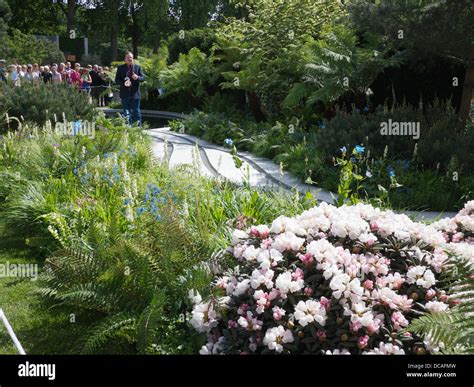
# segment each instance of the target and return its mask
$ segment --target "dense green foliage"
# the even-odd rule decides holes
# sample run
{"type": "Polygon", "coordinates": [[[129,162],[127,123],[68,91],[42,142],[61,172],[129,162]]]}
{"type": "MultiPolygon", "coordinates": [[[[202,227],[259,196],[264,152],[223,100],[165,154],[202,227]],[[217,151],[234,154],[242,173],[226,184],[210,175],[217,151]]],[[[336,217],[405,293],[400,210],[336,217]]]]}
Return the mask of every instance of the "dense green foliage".
{"type": "Polygon", "coordinates": [[[220,145],[228,138],[232,139],[239,149],[250,151],[258,155],[273,159],[305,181],[336,191],[339,181],[339,170],[333,159],[341,154],[341,148],[351,149],[358,145],[364,145],[370,164],[370,170],[374,177],[368,180],[365,188],[367,197],[379,197],[378,183],[386,187],[391,185],[390,172],[394,173],[402,186],[389,192],[392,205],[400,208],[442,210],[450,210],[462,207],[463,203],[474,194],[474,180],[471,172],[474,167],[472,152],[474,138],[471,125],[462,124],[450,104],[438,102],[423,108],[414,108],[408,105],[378,108],[374,113],[355,111],[348,113],[338,109],[334,117],[309,128],[296,119],[284,124],[278,122],[274,124],[256,124],[253,120],[236,117],[229,120],[227,114],[195,113],[182,123],[176,122],[171,125],[178,132],[184,124],[185,132],[220,145]],[[420,122],[420,139],[408,136],[383,136],[380,131],[380,123],[390,119],[395,122],[420,122]]]}
{"type": "MultiPolygon", "coordinates": [[[[65,84],[58,84],[29,83],[25,82],[21,87],[15,87],[9,84],[0,84],[0,112],[7,113],[11,117],[15,117],[24,121],[37,124],[42,126],[48,119],[52,122],[59,121],[67,120],[72,121],[79,119],[88,120],[92,120],[97,114],[94,108],[89,102],[88,96],[82,93],[78,93],[77,89],[65,84]]],[[[17,123],[12,121],[11,126],[16,129],[17,123]]],[[[6,129],[4,123],[2,129],[6,129]]]]}
{"type": "Polygon", "coordinates": [[[0,57],[10,63],[52,63],[54,62],[59,63],[65,60],[64,55],[57,47],[54,43],[43,39],[38,39],[34,36],[25,34],[19,30],[13,30],[10,35],[9,35],[4,38],[0,47],[0,57]]]}

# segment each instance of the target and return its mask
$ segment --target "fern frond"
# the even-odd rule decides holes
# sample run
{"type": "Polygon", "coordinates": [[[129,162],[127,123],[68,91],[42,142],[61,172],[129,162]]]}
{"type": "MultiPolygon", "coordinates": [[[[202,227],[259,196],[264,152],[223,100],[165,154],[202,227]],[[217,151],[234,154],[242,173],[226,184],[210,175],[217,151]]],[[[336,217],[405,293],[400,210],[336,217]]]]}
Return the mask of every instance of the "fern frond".
{"type": "Polygon", "coordinates": [[[96,353],[103,348],[106,343],[112,339],[118,337],[126,330],[131,333],[136,327],[136,317],[124,315],[123,314],[119,314],[106,318],[90,330],[81,351],[82,354],[91,354],[96,353]]]}
{"type": "Polygon", "coordinates": [[[143,354],[146,353],[148,346],[153,342],[154,334],[158,326],[160,320],[163,314],[163,310],[165,303],[166,299],[163,293],[158,293],[153,299],[150,304],[142,313],[138,321],[137,326],[137,345],[139,352],[143,354]]]}
{"type": "Polygon", "coordinates": [[[456,305],[446,312],[434,313],[426,314],[419,318],[412,320],[407,330],[414,333],[418,334],[428,340],[432,345],[439,346],[443,353],[470,354],[474,354],[474,268],[471,262],[463,258],[457,257],[450,257],[446,265],[446,269],[441,278],[445,284],[450,298],[456,305]]]}

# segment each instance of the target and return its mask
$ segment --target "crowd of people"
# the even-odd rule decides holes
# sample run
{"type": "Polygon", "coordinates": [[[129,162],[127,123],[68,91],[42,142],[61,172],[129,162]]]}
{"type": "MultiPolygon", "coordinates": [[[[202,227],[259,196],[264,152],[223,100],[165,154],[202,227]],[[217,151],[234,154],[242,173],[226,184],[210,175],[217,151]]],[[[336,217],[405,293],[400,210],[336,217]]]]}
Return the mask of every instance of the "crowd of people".
{"type": "Polygon", "coordinates": [[[0,60],[0,81],[8,82],[17,88],[26,83],[49,84],[59,84],[64,83],[76,88],[81,92],[90,95],[90,100],[101,106],[107,106],[113,97],[112,84],[118,85],[120,90],[119,95],[122,103],[123,113],[129,125],[136,122],[141,126],[142,120],[140,105],[141,96],[139,84],[145,80],[145,76],[139,64],[135,63],[133,53],[127,52],[124,58],[124,64],[117,67],[115,79],[111,79],[109,68],[96,65],[88,65],[82,68],[80,63],[75,63],[73,67],[70,62],[40,66],[36,63],[26,65],[10,64],[7,69],[5,60],[0,60]]]}
{"type": "Polygon", "coordinates": [[[15,86],[20,86],[26,82],[49,83],[57,84],[66,83],[75,87],[80,91],[89,94],[94,101],[100,106],[106,106],[110,102],[111,97],[107,90],[111,90],[112,81],[109,77],[109,68],[96,65],[88,65],[82,68],[80,63],[75,63],[73,67],[70,62],[62,63],[58,64],[54,63],[50,65],[26,64],[10,64],[7,68],[4,60],[0,60],[0,81],[9,82],[15,86]]]}

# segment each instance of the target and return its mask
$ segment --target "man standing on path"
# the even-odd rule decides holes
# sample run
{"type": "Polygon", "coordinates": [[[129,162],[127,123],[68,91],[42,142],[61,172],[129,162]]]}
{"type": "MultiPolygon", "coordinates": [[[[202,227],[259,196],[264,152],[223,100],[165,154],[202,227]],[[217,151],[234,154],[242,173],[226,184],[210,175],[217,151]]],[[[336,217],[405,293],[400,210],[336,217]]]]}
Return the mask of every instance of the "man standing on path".
{"type": "Polygon", "coordinates": [[[115,83],[119,84],[120,88],[120,96],[122,103],[123,111],[129,125],[136,121],[141,127],[142,121],[140,106],[140,100],[141,96],[140,91],[140,82],[144,81],[145,77],[139,65],[133,63],[133,55],[131,52],[127,52],[125,56],[125,64],[118,67],[116,74],[115,83]]]}

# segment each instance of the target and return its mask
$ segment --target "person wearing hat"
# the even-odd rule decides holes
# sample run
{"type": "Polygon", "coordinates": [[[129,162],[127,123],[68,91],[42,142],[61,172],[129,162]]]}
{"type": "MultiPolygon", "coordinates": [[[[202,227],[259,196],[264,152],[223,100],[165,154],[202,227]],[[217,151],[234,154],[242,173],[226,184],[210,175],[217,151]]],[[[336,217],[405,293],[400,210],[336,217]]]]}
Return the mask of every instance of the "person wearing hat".
{"type": "Polygon", "coordinates": [[[87,67],[83,67],[80,69],[81,85],[81,91],[87,94],[90,94],[92,80],[87,67]]]}

